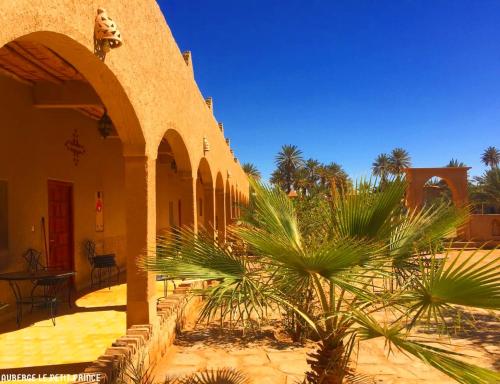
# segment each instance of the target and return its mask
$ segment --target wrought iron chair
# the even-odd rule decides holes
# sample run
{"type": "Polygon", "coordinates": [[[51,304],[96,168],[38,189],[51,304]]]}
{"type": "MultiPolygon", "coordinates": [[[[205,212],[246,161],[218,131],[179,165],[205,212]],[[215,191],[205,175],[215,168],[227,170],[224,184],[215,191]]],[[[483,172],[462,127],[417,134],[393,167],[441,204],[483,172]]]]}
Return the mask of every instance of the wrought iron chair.
{"type": "MultiPolygon", "coordinates": [[[[53,325],[55,326],[56,322],[55,320],[57,312],[58,297],[65,287],[68,289],[68,304],[71,308],[71,289],[68,277],[49,277],[33,281],[33,287],[30,294],[30,298],[19,304],[26,304],[31,305],[31,310],[32,312],[34,307],[46,307],[48,308],[53,325]]],[[[22,255],[28,265],[28,271],[34,273],[41,271],[45,271],[48,269],[40,262],[41,255],[40,251],[30,248],[22,255]]]]}
{"type": "Polygon", "coordinates": [[[90,240],[85,240],[85,248],[88,260],[91,266],[91,271],[90,275],[91,281],[91,289],[94,284],[94,272],[97,272],[98,278],[98,286],[100,289],[103,277],[101,272],[105,271],[107,276],[108,286],[109,290],[111,287],[111,275],[113,270],[116,270],[117,275],[116,280],[117,284],[119,281],[120,270],[116,262],[115,254],[102,254],[98,255],[96,252],[96,246],[94,241],[90,240]]]}

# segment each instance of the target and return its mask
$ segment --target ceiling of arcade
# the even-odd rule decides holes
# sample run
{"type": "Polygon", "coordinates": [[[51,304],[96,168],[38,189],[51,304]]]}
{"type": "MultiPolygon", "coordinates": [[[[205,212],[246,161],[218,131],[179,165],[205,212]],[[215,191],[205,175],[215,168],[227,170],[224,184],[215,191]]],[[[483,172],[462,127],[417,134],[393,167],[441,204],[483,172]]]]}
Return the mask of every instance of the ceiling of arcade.
{"type": "MultiPolygon", "coordinates": [[[[40,84],[48,84],[57,87],[62,87],[71,82],[73,89],[80,84],[82,88],[90,86],[83,76],[69,63],[51,50],[39,44],[25,41],[13,41],[0,48],[0,74],[11,78],[28,86],[35,87],[40,84]]],[[[50,103],[42,103],[34,106],[42,108],[69,108],[74,109],[93,119],[98,120],[101,118],[104,112],[104,107],[98,98],[79,102],[62,102],[58,103],[52,98],[50,103]]]]}

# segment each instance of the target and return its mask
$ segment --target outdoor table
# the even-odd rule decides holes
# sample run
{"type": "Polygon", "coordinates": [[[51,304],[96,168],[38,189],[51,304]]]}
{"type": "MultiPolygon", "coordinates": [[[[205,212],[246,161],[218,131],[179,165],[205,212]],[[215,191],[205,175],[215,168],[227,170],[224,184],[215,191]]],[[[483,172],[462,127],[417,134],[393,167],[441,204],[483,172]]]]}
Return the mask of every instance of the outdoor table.
{"type": "MultiPolygon", "coordinates": [[[[33,293],[38,283],[50,285],[51,281],[55,282],[54,287],[54,291],[50,293],[53,295],[53,299],[57,299],[56,298],[62,285],[57,282],[69,283],[69,280],[75,275],[75,271],[71,270],[56,269],[52,269],[48,269],[34,272],[28,271],[17,271],[4,273],[0,274],[0,281],[8,281],[15,298],[16,304],[16,321],[19,328],[22,318],[22,308],[23,304],[30,304],[34,306],[33,295],[31,299],[23,299],[22,292],[19,283],[23,281],[30,281],[34,283],[34,286],[31,292],[33,293]]],[[[71,307],[71,290],[68,284],[68,302],[71,307]]],[[[55,326],[54,317],[53,322],[55,326]]]]}

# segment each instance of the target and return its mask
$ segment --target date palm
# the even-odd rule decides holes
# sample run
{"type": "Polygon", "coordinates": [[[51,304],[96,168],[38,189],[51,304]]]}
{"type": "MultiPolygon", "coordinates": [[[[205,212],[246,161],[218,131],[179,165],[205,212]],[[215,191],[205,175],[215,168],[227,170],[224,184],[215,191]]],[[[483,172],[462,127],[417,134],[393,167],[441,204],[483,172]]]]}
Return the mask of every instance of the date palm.
{"type": "Polygon", "coordinates": [[[372,172],[374,176],[379,177],[383,183],[387,182],[388,177],[391,172],[391,163],[390,158],[387,154],[383,153],[378,155],[374,162],[372,164],[372,172]]]}
{"type": "Polygon", "coordinates": [[[276,156],[275,163],[281,176],[285,190],[288,194],[293,187],[294,177],[297,170],[301,168],[303,164],[303,160],[302,153],[297,146],[293,145],[283,145],[280,151],[276,156]]]}
{"type": "Polygon", "coordinates": [[[466,167],[466,164],[457,160],[452,158],[446,166],[447,167],[451,168],[460,167],[466,167]]]}
{"type": "Polygon", "coordinates": [[[243,170],[247,175],[248,176],[258,180],[261,178],[261,173],[253,163],[245,163],[241,165],[243,170]]]}
{"type": "Polygon", "coordinates": [[[320,177],[319,174],[321,164],[317,160],[313,159],[308,159],[304,164],[304,169],[306,174],[308,186],[308,190],[310,191],[315,188],[318,182],[320,177]]]}
{"type": "Polygon", "coordinates": [[[489,166],[492,168],[498,168],[498,164],[500,163],[500,152],[497,148],[493,146],[488,146],[490,147],[486,148],[481,157],[482,162],[487,166],[489,166]]]}
{"type": "Polygon", "coordinates": [[[390,166],[391,172],[395,175],[401,175],[404,171],[404,169],[411,166],[411,159],[409,153],[404,149],[399,147],[392,150],[390,156],[390,166]]]}
{"type": "Polygon", "coordinates": [[[322,228],[323,236],[318,236],[318,242],[305,242],[300,229],[294,205],[283,191],[253,182],[254,192],[251,217],[244,218],[244,224],[231,228],[230,237],[245,241],[255,253],[252,257],[242,257],[216,242],[205,232],[195,234],[187,227],[167,238],[159,238],[156,249],[143,258],[143,268],[177,278],[217,280],[217,284],[192,292],[204,296],[205,302],[199,318],[206,320],[222,317],[232,322],[266,317],[268,308],[285,308],[299,316],[317,340],[317,348],[308,358],[310,369],[304,382],[318,384],[341,384],[354,376],[350,361],[351,353],[358,343],[368,339],[384,338],[390,351],[406,351],[462,383],[492,383],[500,380],[499,374],[457,359],[456,354],[443,347],[437,347],[416,336],[412,330],[423,322],[444,322],[443,311],[459,306],[498,309],[500,305],[500,289],[499,262],[482,263],[481,257],[458,257],[449,262],[439,261],[434,255],[426,263],[415,250],[447,235],[466,220],[464,212],[445,206],[409,213],[401,206],[407,185],[399,178],[381,190],[375,184],[368,188],[366,181],[357,183],[349,194],[335,194],[322,228]],[[403,265],[411,262],[419,269],[404,283],[390,291],[383,282],[395,276],[394,264],[403,265]],[[385,312],[392,315],[379,318],[385,312]]]}

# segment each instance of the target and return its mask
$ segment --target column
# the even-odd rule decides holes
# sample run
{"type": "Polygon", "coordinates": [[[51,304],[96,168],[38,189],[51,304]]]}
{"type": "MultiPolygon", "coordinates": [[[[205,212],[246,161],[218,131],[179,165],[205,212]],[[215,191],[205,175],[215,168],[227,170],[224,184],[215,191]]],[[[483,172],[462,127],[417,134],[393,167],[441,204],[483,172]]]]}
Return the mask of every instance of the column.
{"type": "Polygon", "coordinates": [[[181,187],[182,191],[181,204],[181,226],[189,226],[193,228],[196,233],[198,224],[197,215],[197,211],[196,188],[196,178],[192,177],[191,173],[186,172],[186,173],[180,175],[182,185],[181,187]]]}
{"type": "Polygon", "coordinates": [[[205,211],[204,213],[205,217],[205,221],[204,225],[208,232],[212,234],[215,239],[215,189],[210,186],[204,188],[204,207],[205,211]]]}
{"type": "Polygon", "coordinates": [[[217,220],[218,228],[217,226],[218,234],[218,239],[220,243],[224,243],[226,240],[226,215],[225,198],[224,189],[216,190],[216,212],[217,220]]]}
{"type": "Polygon", "coordinates": [[[156,159],[152,159],[146,156],[125,156],[125,191],[126,209],[127,289],[127,327],[136,324],[145,324],[152,323],[156,312],[156,303],[154,299],[155,291],[155,279],[152,273],[140,270],[137,263],[139,257],[147,250],[154,250],[156,243],[156,192],[155,183],[156,159]]]}

